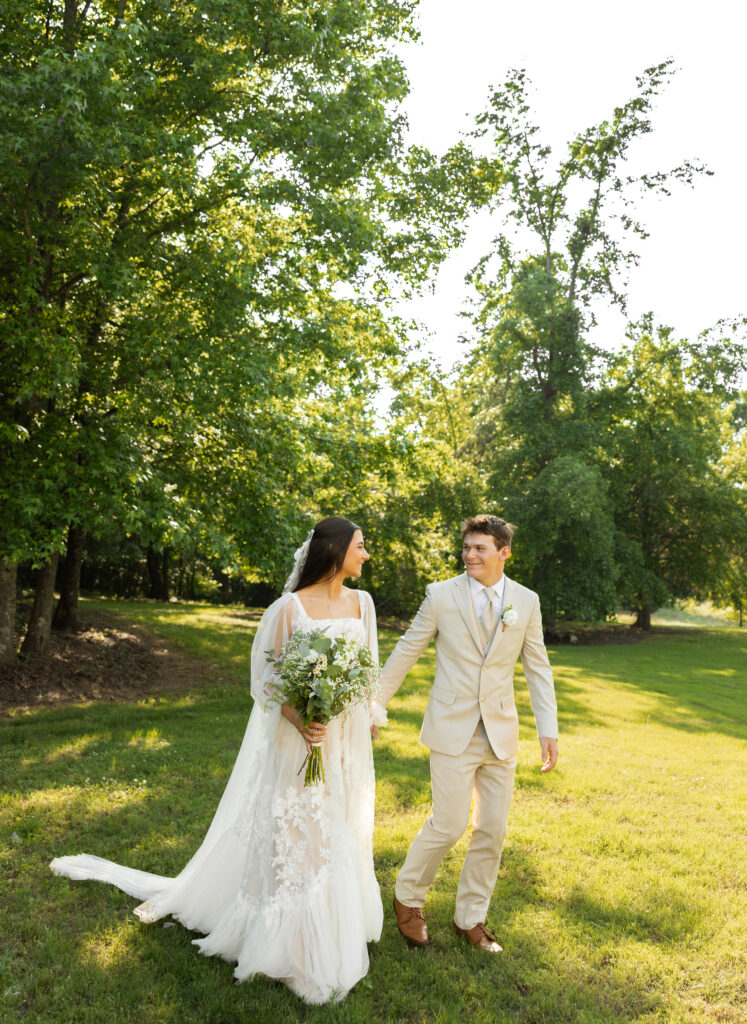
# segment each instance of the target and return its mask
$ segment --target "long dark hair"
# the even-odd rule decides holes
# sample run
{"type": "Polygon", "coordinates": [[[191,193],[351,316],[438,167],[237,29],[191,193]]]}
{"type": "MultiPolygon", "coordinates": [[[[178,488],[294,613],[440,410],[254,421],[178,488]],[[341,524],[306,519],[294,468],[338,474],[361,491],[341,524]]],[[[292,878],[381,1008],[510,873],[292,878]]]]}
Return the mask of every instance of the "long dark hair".
{"type": "Polygon", "coordinates": [[[294,588],[294,592],[318,581],[334,577],[342,568],[348,548],[355,533],[359,528],[353,521],[343,517],[332,516],[322,520],[315,526],[304,567],[298,582],[294,588]]]}

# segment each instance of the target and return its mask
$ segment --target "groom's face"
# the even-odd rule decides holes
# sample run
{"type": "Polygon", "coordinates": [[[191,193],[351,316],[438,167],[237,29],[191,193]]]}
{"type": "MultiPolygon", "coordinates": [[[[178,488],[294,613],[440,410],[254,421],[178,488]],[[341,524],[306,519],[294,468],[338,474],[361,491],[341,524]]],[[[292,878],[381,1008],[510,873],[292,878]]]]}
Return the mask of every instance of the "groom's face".
{"type": "Polygon", "coordinates": [[[511,553],[508,546],[498,549],[493,535],[478,533],[466,533],[463,540],[462,558],[468,575],[486,586],[493,586],[502,575],[505,562],[511,553]]]}

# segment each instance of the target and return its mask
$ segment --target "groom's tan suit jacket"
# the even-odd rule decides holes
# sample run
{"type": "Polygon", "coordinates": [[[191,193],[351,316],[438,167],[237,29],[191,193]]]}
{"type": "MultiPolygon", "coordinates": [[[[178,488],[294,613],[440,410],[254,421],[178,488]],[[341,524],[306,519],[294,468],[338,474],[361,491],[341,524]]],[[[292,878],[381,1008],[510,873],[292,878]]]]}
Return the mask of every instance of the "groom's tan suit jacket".
{"type": "Polygon", "coordinates": [[[436,647],[436,671],[420,735],[421,741],[432,750],[449,755],[459,755],[467,748],[481,717],[492,748],[500,760],[516,755],[518,744],[518,718],[514,699],[513,680],[515,662],[521,657],[539,737],[557,738],[557,712],[552,673],[543,638],[538,594],[506,577],[502,609],[504,613],[510,607],[517,613],[517,620],[511,627],[499,622],[491,640],[484,640],[476,616],[467,573],[427,586],[425,599],[407,632],[401,637],[384,667],[382,675],[383,703],[387,704],[411,668],[435,636],[436,647]]]}

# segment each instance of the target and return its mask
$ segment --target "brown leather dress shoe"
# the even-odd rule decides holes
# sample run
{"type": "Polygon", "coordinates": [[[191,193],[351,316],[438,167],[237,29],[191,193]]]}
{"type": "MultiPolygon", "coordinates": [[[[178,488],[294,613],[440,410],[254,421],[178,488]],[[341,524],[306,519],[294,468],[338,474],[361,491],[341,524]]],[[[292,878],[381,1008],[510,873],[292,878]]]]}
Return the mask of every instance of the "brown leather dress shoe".
{"type": "Polygon", "coordinates": [[[457,935],[464,936],[474,947],[486,952],[497,953],[503,952],[503,948],[498,944],[482,922],[467,930],[460,928],[454,921],[453,928],[457,935]]]}
{"type": "Polygon", "coordinates": [[[398,930],[411,945],[418,946],[425,946],[428,942],[428,933],[421,908],[404,906],[395,896],[393,902],[397,920],[398,930]]]}

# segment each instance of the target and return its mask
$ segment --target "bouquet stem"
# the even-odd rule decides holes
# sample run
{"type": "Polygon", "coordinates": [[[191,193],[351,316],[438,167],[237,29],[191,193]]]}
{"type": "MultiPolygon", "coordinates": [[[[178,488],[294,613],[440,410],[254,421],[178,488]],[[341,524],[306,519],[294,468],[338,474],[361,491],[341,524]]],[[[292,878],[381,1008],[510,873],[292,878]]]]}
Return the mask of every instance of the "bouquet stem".
{"type": "Polygon", "coordinates": [[[307,758],[304,785],[307,787],[312,785],[316,785],[320,782],[325,783],[325,777],[322,756],[321,743],[311,744],[311,750],[307,758]]]}

